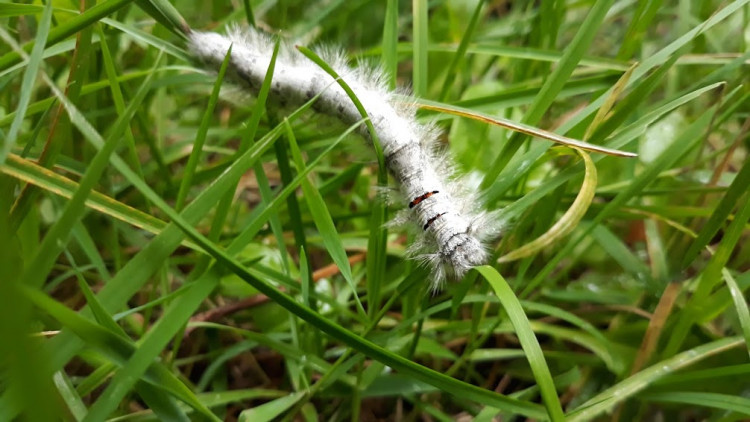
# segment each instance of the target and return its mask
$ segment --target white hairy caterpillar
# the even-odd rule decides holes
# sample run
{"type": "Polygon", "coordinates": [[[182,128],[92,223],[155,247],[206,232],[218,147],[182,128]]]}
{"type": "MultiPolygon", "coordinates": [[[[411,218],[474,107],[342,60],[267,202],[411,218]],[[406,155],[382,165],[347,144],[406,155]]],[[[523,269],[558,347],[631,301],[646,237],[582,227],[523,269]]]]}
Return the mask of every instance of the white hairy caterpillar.
{"type": "MultiPolygon", "coordinates": [[[[476,193],[469,189],[465,180],[455,175],[449,157],[436,151],[439,130],[435,126],[418,123],[415,117],[416,107],[395,99],[396,93],[388,89],[379,70],[370,68],[350,68],[342,55],[328,50],[325,59],[348,84],[361,102],[377,133],[389,171],[398,182],[402,193],[408,200],[408,208],[395,217],[395,223],[414,221],[420,234],[407,251],[409,255],[423,261],[431,267],[433,276],[433,288],[438,288],[447,277],[458,279],[474,266],[486,263],[488,256],[486,242],[498,234],[497,216],[482,210],[476,193]]],[[[314,107],[318,112],[332,116],[347,124],[353,124],[361,119],[360,113],[342,88],[333,82],[331,76],[289,45],[282,45],[276,62],[270,92],[282,106],[299,106],[321,93],[314,107]]],[[[230,46],[232,46],[228,75],[253,94],[259,90],[270,63],[273,43],[269,37],[254,30],[233,30],[226,36],[217,33],[192,31],[188,34],[190,52],[204,63],[216,69],[221,65],[230,46]]],[[[362,128],[359,134],[371,141],[367,128],[362,128]]]]}

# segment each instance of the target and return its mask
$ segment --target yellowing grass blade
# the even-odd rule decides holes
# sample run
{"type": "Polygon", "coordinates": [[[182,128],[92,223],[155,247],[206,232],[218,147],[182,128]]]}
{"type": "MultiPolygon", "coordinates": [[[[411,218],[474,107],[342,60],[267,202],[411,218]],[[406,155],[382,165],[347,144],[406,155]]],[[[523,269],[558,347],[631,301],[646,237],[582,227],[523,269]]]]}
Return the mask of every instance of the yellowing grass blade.
{"type": "Polygon", "coordinates": [[[597,172],[593,161],[587,153],[578,148],[574,148],[584,160],[585,169],[584,180],[581,189],[573,203],[566,213],[546,232],[536,239],[513,251],[499,258],[497,262],[501,263],[508,262],[529,256],[560,239],[570,233],[577,225],[588,209],[594,197],[597,181],[597,172]]]}

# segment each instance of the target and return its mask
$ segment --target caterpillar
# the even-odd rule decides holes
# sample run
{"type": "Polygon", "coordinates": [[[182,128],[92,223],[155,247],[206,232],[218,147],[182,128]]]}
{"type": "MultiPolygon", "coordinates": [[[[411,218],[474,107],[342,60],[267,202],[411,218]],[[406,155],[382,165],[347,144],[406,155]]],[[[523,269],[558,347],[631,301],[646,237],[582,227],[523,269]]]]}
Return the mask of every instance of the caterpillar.
{"type": "MultiPolygon", "coordinates": [[[[490,213],[482,210],[477,193],[469,187],[466,178],[456,174],[450,157],[438,147],[439,129],[433,124],[423,124],[416,120],[416,106],[395,97],[404,92],[387,89],[382,70],[371,66],[349,67],[343,54],[326,48],[323,57],[350,87],[363,105],[379,139],[387,168],[399,185],[408,207],[397,213],[392,225],[410,223],[419,234],[407,250],[407,255],[428,265],[432,271],[433,290],[438,289],[446,279],[460,279],[474,266],[484,264],[488,260],[487,242],[498,235],[500,225],[497,212],[490,213]]],[[[276,62],[270,93],[281,106],[299,106],[320,94],[313,107],[317,112],[334,117],[345,124],[353,124],[362,119],[361,114],[343,89],[324,71],[289,44],[282,44],[276,62]]],[[[232,28],[226,36],[212,32],[188,31],[188,49],[197,60],[215,70],[221,65],[231,44],[232,48],[227,76],[246,91],[257,94],[270,63],[273,42],[269,36],[256,30],[232,28]]],[[[360,128],[361,137],[373,142],[366,128],[360,128]]]]}

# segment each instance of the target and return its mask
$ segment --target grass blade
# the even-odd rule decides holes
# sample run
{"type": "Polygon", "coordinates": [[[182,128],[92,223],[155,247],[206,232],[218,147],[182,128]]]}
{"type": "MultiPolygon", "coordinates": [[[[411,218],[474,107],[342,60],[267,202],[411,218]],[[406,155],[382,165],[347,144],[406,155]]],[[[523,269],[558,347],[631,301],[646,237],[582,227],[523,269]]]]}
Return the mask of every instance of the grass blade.
{"type": "MultiPolygon", "coordinates": [[[[597,0],[590,10],[585,20],[574,38],[568,45],[556,68],[545,82],[521,123],[532,125],[536,124],[554,100],[557,94],[561,90],[589,47],[593,39],[604,19],[608,10],[613,2],[612,0],[597,0]]],[[[521,145],[517,140],[521,138],[514,132],[507,145],[496,159],[492,167],[483,179],[481,187],[485,189],[491,185],[521,145]]]]}
{"type": "Polygon", "coordinates": [[[428,96],[428,52],[429,48],[428,15],[428,0],[412,0],[413,28],[413,37],[414,41],[413,54],[413,75],[412,79],[414,96],[424,98],[428,96]]]}
{"type": "Polygon", "coordinates": [[[671,358],[653,365],[596,395],[567,415],[567,420],[574,422],[591,420],[600,414],[612,408],[617,404],[622,402],[627,398],[641,391],[665,375],[698,362],[709,357],[719,354],[743,344],[743,340],[736,337],[714,341],[681,353],[671,358]]]}
{"type": "Polygon", "coordinates": [[[530,256],[544,248],[554,243],[571,232],[576,227],[587,211],[594,197],[597,183],[597,173],[596,168],[589,155],[581,150],[576,148],[576,152],[583,158],[585,169],[583,184],[571,206],[559,220],[543,234],[532,241],[497,259],[498,263],[508,262],[530,256]]]}
{"type": "MultiPolygon", "coordinates": [[[[339,236],[332,218],[323,198],[313,185],[308,176],[302,179],[301,185],[305,196],[306,201],[314,222],[322,238],[326,249],[344,277],[352,291],[353,296],[359,312],[363,315],[367,315],[358,296],[356,286],[353,277],[351,267],[342,242],[339,236]]],[[[289,123],[285,119],[285,123],[287,134],[287,138],[290,142],[290,148],[294,162],[299,173],[305,171],[305,165],[293,132],[289,123]]]]}
{"type": "MultiPolygon", "coordinates": [[[[44,280],[66,242],[74,223],[80,219],[87,199],[94,186],[98,181],[118,143],[119,138],[142,102],[150,88],[152,74],[147,77],[123,114],[118,117],[111,133],[103,144],[90,164],[76,192],[67,205],[62,215],[47,233],[34,259],[26,268],[23,278],[24,284],[37,287],[42,285],[44,280]]],[[[101,140],[98,134],[89,126],[80,126],[85,128],[84,133],[93,139],[101,140]]],[[[68,109],[71,121],[75,124],[83,124],[82,116],[71,113],[72,109],[68,109]]]]}
{"type": "Polygon", "coordinates": [[[45,44],[50,30],[52,14],[52,3],[48,2],[45,6],[40,20],[39,27],[36,38],[23,79],[20,91],[20,95],[15,117],[8,132],[4,138],[0,139],[0,166],[4,163],[8,155],[15,145],[17,140],[18,133],[25,116],[33,91],[32,87],[36,80],[36,77],[42,62],[42,54],[45,48],[45,44]]]}
{"type": "MultiPolygon", "coordinates": [[[[84,28],[93,24],[105,16],[115,12],[129,4],[133,0],[108,0],[103,3],[99,3],[85,12],[75,17],[56,27],[50,31],[45,41],[47,47],[55,45],[84,28]]],[[[21,62],[22,58],[21,54],[17,52],[9,52],[0,57],[0,70],[4,70],[13,65],[21,62]]],[[[25,51],[30,51],[35,47],[33,42],[24,46],[25,51]]]]}
{"type": "Polygon", "coordinates": [[[187,196],[188,192],[191,187],[194,174],[201,156],[202,151],[206,138],[210,122],[216,105],[223,80],[226,73],[228,64],[231,58],[232,45],[230,46],[220,67],[219,73],[215,82],[204,113],[187,163],[185,167],[176,202],[175,208],[179,210],[183,209],[187,196]]]}
{"type": "Polygon", "coordinates": [[[390,89],[396,88],[396,82],[398,66],[398,53],[397,49],[398,39],[398,0],[387,0],[386,11],[386,16],[384,24],[383,37],[382,60],[384,71],[388,79],[388,85],[390,89]]]}
{"type": "Polygon", "coordinates": [[[494,268],[487,266],[476,267],[476,269],[492,287],[506,312],[514,328],[541,392],[542,398],[551,421],[561,421],[566,420],[555,388],[549,368],[546,363],[540,346],[519,301],[505,280],[494,268]]]}

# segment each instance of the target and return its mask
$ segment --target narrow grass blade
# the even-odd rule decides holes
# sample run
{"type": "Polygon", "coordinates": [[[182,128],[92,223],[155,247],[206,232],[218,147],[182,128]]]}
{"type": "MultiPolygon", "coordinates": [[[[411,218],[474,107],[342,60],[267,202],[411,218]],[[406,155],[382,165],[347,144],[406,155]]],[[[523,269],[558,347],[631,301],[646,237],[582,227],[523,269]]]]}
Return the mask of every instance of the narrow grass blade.
{"type": "MultiPolygon", "coordinates": [[[[7,162],[0,166],[0,172],[39,187],[46,191],[68,199],[72,198],[79,186],[77,183],[48,169],[42,167],[32,162],[11,154],[7,162]]],[[[160,233],[167,224],[159,219],[96,191],[92,191],[86,202],[86,206],[99,212],[154,234],[160,233]]]]}
{"type": "MultiPolygon", "coordinates": [[[[508,58],[521,59],[539,62],[547,62],[554,63],[559,62],[564,53],[560,51],[540,48],[512,46],[508,45],[501,45],[497,43],[477,41],[479,42],[471,43],[466,47],[466,53],[471,54],[488,56],[500,58],[508,58]]],[[[580,61],[580,65],[590,67],[599,70],[608,70],[622,72],[626,71],[629,67],[628,62],[600,57],[585,55],[580,61]]],[[[458,50],[458,46],[454,44],[445,44],[431,43],[429,46],[429,52],[442,52],[455,54],[458,50]]],[[[413,53],[414,48],[413,43],[405,42],[399,42],[397,48],[397,52],[402,54],[413,53]]],[[[378,52],[377,47],[367,52],[369,54],[374,54],[378,52]]]]}
{"type": "Polygon", "coordinates": [[[247,23],[252,27],[256,27],[256,24],[254,15],[252,7],[250,0],[243,0],[243,10],[245,11],[246,19],[247,23]]]}
{"type": "Polygon", "coordinates": [[[625,60],[629,58],[635,53],[642,42],[643,37],[646,33],[653,19],[662,6],[664,0],[656,0],[647,2],[638,2],[637,7],[630,22],[622,43],[618,52],[617,57],[619,59],[625,60]]]}
{"type": "MultiPolygon", "coordinates": [[[[54,96],[49,98],[41,99],[29,105],[26,114],[27,118],[34,115],[47,111],[51,105],[55,102],[54,96]]],[[[110,82],[107,80],[101,80],[86,84],[81,87],[81,95],[83,96],[95,93],[106,88],[110,88],[110,82]]],[[[151,73],[150,70],[128,72],[116,78],[119,84],[121,83],[146,76],[151,73]]],[[[16,114],[14,111],[0,117],[0,127],[4,127],[11,124],[16,114]]],[[[162,78],[157,78],[153,81],[161,86],[168,86],[170,82],[176,82],[180,79],[171,76],[166,79],[162,78]]],[[[184,66],[163,66],[156,70],[160,73],[165,72],[171,72],[184,69],[184,66]]],[[[70,50],[75,44],[70,42],[70,50]]]]}
{"type": "MultiPolygon", "coordinates": [[[[0,3],[0,17],[4,18],[38,14],[39,13],[45,11],[46,5],[23,4],[7,3],[0,3]]],[[[66,9],[53,8],[56,11],[61,11],[66,9]]],[[[68,9],[68,12],[73,14],[76,12],[68,9]]]]}
{"type": "Polygon", "coordinates": [[[631,275],[633,279],[643,282],[655,291],[662,287],[655,285],[654,281],[650,274],[649,267],[631,251],[625,244],[623,239],[604,226],[599,225],[591,230],[591,236],[614,261],[621,266],[624,271],[631,275]]]}
{"type": "Polygon", "coordinates": [[[527,312],[531,311],[543,313],[560,319],[583,330],[604,345],[611,342],[594,325],[580,317],[570,312],[558,307],[539,302],[521,301],[522,306],[527,312]]]}
{"type": "Polygon", "coordinates": [[[745,300],[743,292],[729,270],[722,268],[722,275],[732,298],[740,325],[742,329],[742,334],[746,343],[748,352],[750,355],[750,312],[747,301],[745,300]]]}
{"type": "Polygon", "coordinates": [[[398,61],[398,53],[397,49],[398,39],[398,0],[387,0],[384,24],[382,48],[382,54],[381,54],[384,71],[388,79],[388,86],[392,89],[396,88],[396,84],[398,61]]]}
{"type": "Polygon", "coordinates": [[[53,372],[50,371],[49,356],[40,346],[43,339],[29,335],[35,329],[30,320],[31,306],[18,289],[23,268],[24,254],[17,236],[10,228],[9,213],[12,204],[15,184],[11,179],[5,176],[0,176],[0,266],[3,270],[3,281],[0,285],[0,335],[3,339],[0,343],[0,359],[3,363],[3,382],[5,386],[0,403],[0,420],[18,419],[14,416],[22,411],[28,419],[51,420],[57,417],[63,410],[57,400],[50,402],[50,406],[39,408],[37,397],[56,397],[55,387],[52,381],[53,372]]]}
{"type": "MultiPolygon", "coordinates": [[[[368,240],[368,248],[369,254],[367,264],[368,286],[369,293],[373,295],[369,308],[374,311],[378,307],[380,286],[383,285],[386,261],[387,230],[385,224],[387,217],[387,209],[383,201],[376,201],[372,208],[370,223],[370,236],[368,240]]],[[[340,78],[334,69],[312,51],[302,46],[298,46],[299,51],[319,66],[336,80],[352,101],[365,121],[371,138],[378,162],[378,174],[377,181],[379,186],[387,186],[387,171],[383,154],[378,135],[361,102],[345,80],[340,78]]]]}
{"type": "MultiPolygon", "coordinates": [[[[254,143],[261,116],[263,115],[274,72],[280,46],[280,41],[278,38],[274,44],[274,49],[263,81],[259,91],[246,128],[242,134],[239,147],[235,155],[238,157],[245,153],[254,143]]],[[[234,181],[235,188],[227,190],[219,202],[211,226],[210,239],[215,240],[219,239],[234,199],[234,195],[239,178],[234,181]]],[[[253,167],[259,186],[263,203],[270,201],[270,187],[261,162],[256,162],[253,167]]],[[[283,230],[279,217],[275,214],[269,217],[271,227],[282,252],[282,258],[285,264],[289,261],[283,244],[283,230]]]]}
{"type": "Polygon", "coordinates": [[[379,166],[378,183],[383,184],[387,181],[387,174],[382,152],[382,148],[380,144],[378,135],[363,105],[346,81],[343,80],[334,69],[316,54],[304,46],[296,46],[300,52],[319,66],[335,80],[348,95],[365,121],[370,135],[372,139],[373,147],[376,151],[379,166]]]}
{"type": "MultiPolygon", "coordinates": [[[[68,74],[65,89],[66,100],[72,103],[78,103],[80,99],[81,88],[89,73],[93,46],[93,30],[89,27],[84,27],[71,45],[75,50],[68,74]]],[[[39,164],[44,167],[51,168],[58,160],[64,145],[69,145],[73,135],[69,117],[65,113],[65,108],[60,103],[54,111],[47,138],[39,158],[39,164]]],[[[32,206],[39,193],[34,187],[26,186],[21,191],[14,204],[11,217],[11,227],[15,230],[32,210],[32,206]]],[[[17,46],[13,46],[14,51],[19,52],[25,59],[25,52],[17,46]]],[[[49,85],[49,79],[46,74],[42,72],[42,79],[49,85]]],[[[81,3],[83,13],[88,4],[81,3]]]]}
{"type": "Polygon", "coordinates": [[[697,236],[690,245],[682,261],[682,268],[684,269],[690,266],[690,265],[696,257],[708,244],[726,223],[728,217],[741,197],[747,193],[747,187],[750,186],[750,159],[746,159],[723,196],[711,213],[710,217],[702,226],[700,231],[697,236]]]}
{"type": "Polygon", "coordinates": [[[227,70],[228,64],[231,58],[232,46],[230,46],[221,65],[204,113],[187,163],[184,170],[175,206],[176,210],[181,210],[184,206],[189,190],[192,186],[192,182],[194,174],[199,162],[208,131],[209,126],[213,117],[213,113],[217,103],[223,80],[227,70]]]}
{"type": "MultiPolygon", "coordinates": [[[[125,101],[122,92],[115,66],[115,60],[110,51],[102,25],[98,24],[96,29],[100,39],[100,45],[104,66],[109,84],[113,102],[114,102],[118,115],[123,114],[126,108],[125,101]]],[[[136,149],[135,139],[131,130],[128,126],[125,130],[125,134],[131,165],[143,179],[143,172],[136,149]]]]}
{"type": "Polygon", "coordinates": [[[241,412],[238,418],[238,422],[264,422],[277,420],[278,417],[288,410],[304,397],[305,392],[300,392],[296,393],[293,393],[285,397],[279,398],[250,409],[241,412]]]}
{"type": "MultiPolygon", "coordinates": [[[[166,419],[178,421],[187,421],[188,419],[184,412],[175,404],[174,400],[163,392],[161,388],[154,387],[144,382],[139,382],[136,386],[136,390],[140,393],[142,398],[157,414],[166,419]]],[[[109,331],[124,338],[128,338],[125,332],[106,311],[96,299],[93,292],[81,275],[79,270],[76,274],[79,287],[99,324],[109,331]]],[[[187,389],[182,388],[178,388],[178,397],[181,393],[188,392],[188,401],[196,405],[199,411],[207,411],[187,389]]],[[[69,261],[75,266],[75,261],[71,254],[66,251],[66,255],[69,261]]],[[[174,387],[175,378],[171,384],[174,387]]],[[[109,364],[104,366],[109,368],[109,364]]]]}
{"type": "Polygon", "coordinates": [[[542,399],[547,410],[548,416],[551,421],[565,421],[564,415],[549,368],[544,358],[541,348],[518,299],[503,277],[493,268],[487,266],[481,266],[475,268],[485,279],[490,284],[512,323],[541,392],[542,399]]]}
{"type": "Polygon", "coordinates": [[[592,134],[601,124],[606,118],[625,89],[631,76],[637,65],[638,64],[633,64],[620,78],[616,84],[612,88],[609,92],[603,105],[597,112],[593,120],[587,129],[583,139],[588,140],[590,139],[592,134]]]}
{"type": "Polygon", "coordinates": [[[641,398],[648,402],[659,402],[674,403],[689,406],[700,406],[718,409],[727,412],[734,412],[746,415],[746,417],[750,417],[750,399],[740,396],[726,394],[705,392],[682,391],[672,391],[668,392],[654,392],[644,393],[641,398]]]}
{"type": "MultiPolygon", "coordinates": [[[[195,283],[181,296],[169,305],[165,311],[164,315],[141,340],[139,346],[132,354],[127,362],[114,376],[102,395],[89,409],[86,420],[95,421],[105,418],[114,410],[123,398],[133,387],[137,379],[148,370],[158,355],[172,338],[177,331],[181,329],[200,304],[213,290],[218,285],[219,275],[210,271],[208,276],[195,283]]],[[[199,403],[203,414],[213,420],[221,420],[199,403]]]]}
{"type": "Polygon", "coordinates": [[[188,25],[173,5],[168,0],[135,0],[139,7],[161,24],[175,34],[184,38],[187,38],[185,36],[190,30],[188,25]]]}
{"type": "MultiPolygon", "coordinates": [[[[559,92],[563,87],[589,47],[600,27],[614,0],[597,0],[590,10],[587,16],[574,38],[568,45],[556,68],[548,77],[521,123],[532,125],[537,123],[554,100],[559,92]]],[[[486,174],[480,187],[486,188],[491,185],[521,145],[516,141],[520,138],[514,134],[508,144],[498,156],[490,169],[486,174]]]]}
{"type": "MultiPolygon", "coordinates": [[[[135,390],[148,407],[162,420],[178,421],[183,422],[188,422],[191,420],[183,409],[178,404],[174,399],[164,393],[156,387],[145,382],[138,382],[135,387],[135,390]]],[[[208,415],[207,419],[211,419],[208,415]]]]}
{"type": "Polygon", "coordinates": [[[101,251],[98,249],[93,237],[89,232],[83,223],[79,222],[73,230],[73,235],[76,241],[81,248],[91,264],[91,266],[95,268],[101,280],[105,281],[110,279],[111,275],[106,266],[105,261],[101,254],[101,251]]]}
{"type": "MultiPolygon", "coordinates": [[[[359,312],[363,315],[367,315],[358,296],[356,285],[354,281],[350,264],[342,242],[329,211],[323,198],[307,176],[301,180],[301,184],[307,204],[315,225],[322,238],[326,249],[337,266],[350,288],[359,312]]],[[[299,172],[303,172],[306,167],[291,127],[285,119],[285,125],[293,160],[299,172]]]]}
{"type": "Polygon", "coordinates": [[[166,54],[184,61],[189,62],[191,58],[185,50],[177,46],[172,43],[139,29],[134,26],[125,24],[116,20],[109,18],[103,18],[100,22],[117,29],[130,36],[134,39],[145,43],[151,46],[157,50],[162,51],[166,54]]]}
{"type": "MultiPolygon", "coordinates": [[[[119,139],[149,90],[153,74],[146,78],[126,110],[124,114],[120,115],[114,125],[112,131],[91,162],[74,195],[68,203],[62,215],[48,231],[36,255],[26,268],[23,278],[25,284],[38,287],[42,285],[55,260],[66,243],[74,223],[80,219],[85,206],[85,202],[109,162],[110,156],[114,151],[118,144],[119,139]]],[[[74,113],[72,108],[67,107],[71,122],[79,124],[86,136],[101,141],[101,137],[81,116],[74,113]]],[[[66,102],[62,95],[61,101],[66,102]]]]}
{"type": "MultiPolygon", "coordinates": [[[[277,38],[274,43],[274,48],[268,68],[259,92],[257,102],[253,108],[253,112],[247,129],[242,137],[239,151],[243,151],[252,145],[259,123],[260,119],[264,112],[268,95],[271,89],[272,80],[275,70],[276,63],[281,45],[281,39],[277,38]]],[[[269,218],[269,223],[278,245],[284,267],[287,274],[290,272],[290,258],[286,248],[283,230],[283,226],[279,217],[277,214],[272,214],[269,218]]],[[[271,190],[270,183],[261,162],[255,164],[253,168],[258,184],[263,202],[267,203],[271,201],[273,196],[271,190]]],[[[233,192],[227,192],[227,199],[231,199],[233,192]]],[[[284,165],[279,166],[282,171],[288,167],[284,165]]],[[[286,173],[282,172],[282,179],[286,177],[286,173]]],[[[274,146],[279,147],[280,143],[274,146]]]]}
{"type": "Polygon", "coordinates": [[[441,92],[438,98],[441,102],[445,102],[450,94],[450,90],[454,83],[459,68],[465,59],[466,53],[478,24],[485,1],[481,0],[477,2],[465,31],[448,67],[445,80],[442,87],[441,92]]]}
{"type": "MultiPolygon", "coordinates": [[[[103,3],[99,3],[85,12],[67,21],[51,30],[46,38],[45,45],[49,47],[57,44],[72,35],[86,27],[93,24],[105,16],[115,12],[129,4],[133,0],[108,0],[103,3]]],[[[22,58],[21,54],[17,52],[8,52],[0,58],[0,70],[4,70],[13,65],[21,62],[22,58]]],[[[24,50],[28,52],[32,50],[34,46],[34,41],[24,46],[24,50]]]]}
{"type": "MultiPolygon", "coordinates": [[[[89,344],[93,345],[115,363],[125,365],[129,358],[140,350],[124,335],[119,327],[115,333],[88,320],[87,320],[38,290],[28,287],[23,289],[23,293],[41,310],[51,315],[82,338],[86,339],[89,344]]],[[[155,386],[159,386],[189,404],[202,413],[207,416],[213,415],[193,394],[190,390],[161,364],[150,361],[147,366],[148,371],[145,379],[155,386]]],[[[86,418],[93,417],[90,408],[86,418]]],[[[135,382],[139,377],[138,376],[131,381],[135,382]]]]}
{"type": "Polygon", "coordinates": [[[661,378],[673,373],[680,369],[694,364],[702,360],[727,351],[744,343],[743,339],[736,337],[732,337],[711,342],[681,353],[669,359],[657,363],[636,374],[629,377],[593,397],[567,415],[567,420],[571,422],[586,421],[591,420],[641,391],[661,378]]]}
{"type": "Polygon", "coordinates": [[[311,298],[310,292],[314,290],[313,280],[310,272],[308,259],[304,248],[302,248],[299,255],[300,267],[301,293],[303,303],[311,309],[316,309],[317,305],[311,298]]]}
{"type": "MultiPolygon", "coordinates": [[[[738,210],[734,218],[726,230],[718,247],[706,266],[701,273],[698,284],[685,310],[690,312],[695,317],[701,313],[702,303],[710,294],[713,289],[721,280],[721,272],[731,257],[741,237],[746,234],[746,225],[750,218],[750,195],[745,195],[744,199],[738,203],[738,210]]],[[[670,348],[675,347],[680,336],[678,335],[670,339],[670,348]]]]}
{"type": "MultiPolygon", "coordinates": [[[[674,55],[641,81],[623,98],[616,104],[612,105],[612,109],[608,117],[595,127],[588,138],[584,138],[587,140],[593,139],[595,140],[604,139],[619,127],[621,127],[628,117],[635,113],[649,97],[652,92],[656,89],[666,76],[678,59],[679,55],[674,55]]],[[[629,74],[627,81],[622,77],[617,80],[621,87],[616,89],[619,90],[625,89],[632,76],[631,68],[628,70],[629,74]]],[[[605,97],[609,103],[615,94],[615,88],[611,87],[605,97]]]]}
{"type": "Polygon", "coordinates": [[[276,212],[286,198],[294,192],[300,185],[302,181],[317,164],[326,156],[349,135],[363,124],[363,120],[350,127],[335,141],[318,156],[307,165],[303,171],[299,172],[295,178],[290,183],[286,184],[283,190],[277,194],[275,198],[267,204],[259,214],[249,222],[242,232],[237,235],[227,249],[230,254],[236,254],[256,235],[272,214],[276,212]]]}
{"type": "Polygon", "coordinates": [[[52,10],[52,2],[48,2],[45,6],[40,20],[35,42],[29,60],[21,85],[19,99],[15,117],[8,132],[4,138],[0,138],[0,166],[4,163],[8,155],[16,144],[19,131],[27,110],[31,97],[34,92],[33,85],[36,81],[37,74],[42,63],[42,56],[51,26],[52,10]]]}
{"type": "MultiPolygon", "coordinates": [[[[287,208],[294,241],[296,247],[302,247],[307,248],[307,237],[302,220],[302,211],[297,196],[291,193],[286,199],[287,208]]],[[[293,173],[290,164],[288,149],[288,140],[282,137],[274,146],[276,162],[277,162],[281,180],[284,185],[288,185],[293,179],[293,173]]],[[[272,215],[269,219],[273,219],[272,215]]]]}
{"type": "Polygon", "coordinates": [[[428,59],[429,43],[428,20],[428,9],[429,5],[427,0],[412,0],[413,28],[413,38],[414,42],[413,53],[413,73],[412,82],[415,97],[427,98],[428,80],[428,59]]]}
{"type": "Polygon", "coordinates": [[[76,391],[70,378],[63,372],[59,371],[53,376],[53,380],[58,391],[68,410],[76,420],[81,420],[85,416],[86,410],[86,406],[80,396],[76,391]]]}

